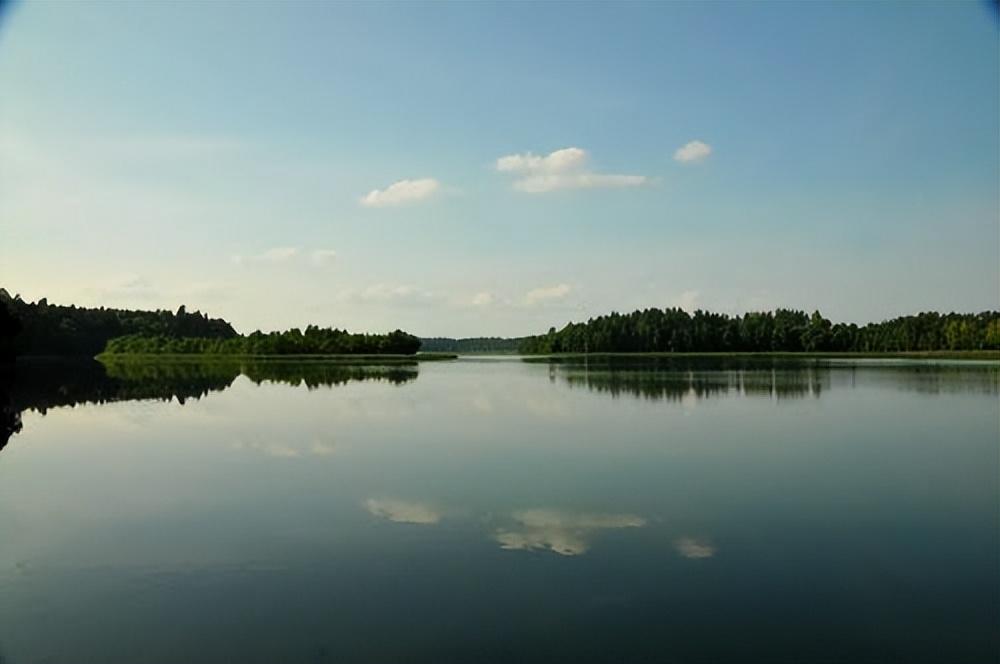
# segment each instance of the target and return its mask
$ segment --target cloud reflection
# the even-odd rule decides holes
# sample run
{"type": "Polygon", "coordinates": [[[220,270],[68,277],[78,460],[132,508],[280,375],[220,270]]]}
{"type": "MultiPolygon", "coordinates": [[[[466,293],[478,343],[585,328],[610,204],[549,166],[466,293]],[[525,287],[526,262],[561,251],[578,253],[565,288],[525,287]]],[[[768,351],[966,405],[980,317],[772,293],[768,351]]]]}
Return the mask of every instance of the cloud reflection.
{"type": "Polygon", "coordinates": [[[536,508],[513,513],[512,517],[517,525],[513,528],[497,530],[494,537],[503,549],[529,551],[535,550],[548,551],[567,556],[581,555],[588,550],[592,536],[599,530],[641,527],[647,523],[644,518],[629,514],[574,513],[544,508],[536,508]]]}
{"type": "Polygon", "coordinates": [[[683,537],[678,539],[674,543],[675,549],[681,556],[691,559],[700,559],[709,558],[715,555],[717,549],[710,542],[689,537],[683,537]]]}
{"type": "Polygon", "coordinates": [[[230,444],[230,449],[258,452],[270,457],[286,459],[296,459],[308,456],[330,456],[336,452],[336,448],[332,442],[317,440],[310,445],[304,441],[274,442],[252,439],[236,440],[230,444]]]}
{"type": "Polygon", "coordinates": [[[435,524],[439,522],[442,516],[440,512],[427,504],[390,499],[377,499],[371,498],[365,501],[365,508],[374,516],[398,523],[423,524],[435,524]]]}

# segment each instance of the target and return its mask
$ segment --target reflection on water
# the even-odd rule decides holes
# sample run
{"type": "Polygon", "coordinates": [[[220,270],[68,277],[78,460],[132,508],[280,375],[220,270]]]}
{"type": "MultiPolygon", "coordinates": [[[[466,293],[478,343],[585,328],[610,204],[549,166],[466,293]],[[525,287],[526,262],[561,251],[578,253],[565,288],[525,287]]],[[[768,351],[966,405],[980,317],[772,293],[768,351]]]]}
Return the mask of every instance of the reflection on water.
{"type": "Polygon", "coordinates": [[[12,435],[19,432],[22,428],[21,415],[21,411],[15,408],[10,395],[6,390],[0,388],[0,451],[4,448],[12,435]]]}
{"type": "Polygon", "coordinates": [[[709,542],[702,539],[697,539],[690,537],[681,537],[675,541],[675,547],[678,553],[685,558],[696,559],[710,558],[716,554],[716,548],[709,542]]]}
{"type": "Polygon", "coordinates": [[[758,397],[772,397],[777,399],[819,397],[823,389],[829,389],[829,371],[810,367],[796,370],[735,370],[711,372],[694,371],[664,372],[655,368],[594,370],[577,367],[566,369],[556,367],[555,375],[560,376],[571,387],[584,386],[598,392],[606,392],[613,396],[625,395],[654,400],[682,401],[686,399],[701,399],[727,395],[758,397]]]}
{"type": "MultiPolygon", "coordinates": [[[[0,450],[6,445],[11,435],[21,430],[21,413],[26,410],[36,411],[44,415],[50,408],[135,400],[177,400],[180,404],[228,389],[239,375],[244,375],[256,384],[277,383],[295,386],[305,385],[310,390],[361,381],[383,381],[399,386],[418,377],[417,364],[357,365],[313,361],[259,360],[220,360],[216,361],[113,361],[104,363],[92,360],[23,362],[11,367],[0,367],[0,450]]],[[[318,447],[315,453],[322,454],[331,451],[318,447]]]]}
{"type": "MultiPolygon", "coordinates": [[[[633,514],[578,513],[548,508],[534,508],[515,511],[508,516],[500,517],[503,525],[493,530],[492,537],[504,550],[523,551],[544,551],[566,556],[576,556],[586,553],[590,547],[590,541],[601,531],[628,528],[638,528],[646,525],[646,519],[633,514]]],[[[426,503],[386,498],[369,498],[364,503],[364,507],[371,515],[394,523],[424,525],[435,525],[440,523],[444,515],[443,510],[426,503]]],[[[497,519],[489,515],[482,515],[474,520],[484,524],[497,519]]]]}
{"type": "Polygon", "coordinates": [[[887,662],[971,664],[995,660],[999,651],[1000,515],[998,365],[902,362],[646,359],[524,362],[515,359],[428,364],[417,367],[348,366],[298,362],[43,366],[0,380],[3,436],[22,430],[0,457],[0,640],[9,661],[143,663],[486,662],[887,662]]]}
{"type": "Polygon", "coordinates": [[[528,551],[545,550],[566,556],[582,555],[590,548],[590,539],[600,531],[612,529],[637,528],[644,526],[647,522],[644,518],[629,514],[612,514],[574,513],[550,509],[539,508],[514,512],[511,517],[515,525],[497,530],[495,537],[502,549],[528,551]]]}
{"type": "MultiPolygon", "coordinates": [[[[838,387],[854,387],[860,370],[867,379],[900,388],[932,394],[952,392],[978,392],[993,394],[1000,392],[1000,367],[995,363],[943,363],[901,360],[847,360],[720,357],[632,358],[616,356],[603,356],[594,359],[568,358],[547,359],[550,381],[560,380],[571,387],[585,387],[596,392],[654,400],[681,401],[726,396],[764,397],[778,400],[821,396],[836,381],[838,387]]],[[[528,358],[527,362],[538,363],[542,360],[528,358]]]]}
{"type": "Polygon", "coordinates": [[[160,388],[167,399],[174,393],[210,382],[213,389],[227,389],[238,375],[244,375],[257,385],[267,382],[298,386],[303,385],[310,389],[336,386],[355,381],[384,381],[398,385],[416,379],[418,372],[417,363],[403,364],[396,362],[384,365],[360,365],[318,361],[302,361],[278,359],[256,360],[220,360],[210,362],[185,361],[167,362],[108,362],[105,367],[108,378],[129,385],[160,388]]]}
{"type": "Polygon", "coordinates": [[[398,523],[419,524],[427,525],[439,523],[442,516],[440,512],[431,506],[417,502],[410,502],[392,499],[378,499],[372,498],[365,501],[365,508],[374,516],[398,523]]]}
{"type": "MultiPolygon", "coordinates": [[[[600,531],[643,527],[648,522],[642,517],[630,514],[592,513],[581,513],[549,508],[532,508],[515,511],[508,515],[497,517],[487,514],[477,516],[473,521],[487,525],[494,521],[500,521],[503,525],[493,529],[491,537],[505,550],[522,551],[544,551],[566,556],[575,556],[587,553],[591,541],[600,531]]],[[[364,509],[373,516],[395,523],[423,525],[438,525],[444,516],[444,511],[427,503],[386,498],[369,498],[364,503],[364,509]]]]}
{"type": "MultiPolygon", "coordinates": [[[[928,394],[972,392],[1000,394],[1000,364],[971,362],[961,363],[887,360],[797,360],[743,357],[725,358],[687,357],[665,358],[604,357],[588,360],[576,358],[524,358],[527,364],[547,364],[549,381],[619,397],[623,396],[682,403],[722,396],[761,397],[779,400],[820,396],[832,387],[856,388],[860,371],[865,381],[928,394]]],[[[228,389],[240,374],[257,384],[277,383],[316,389],[361,381],[384,381],[398,386],[417,379],[418,363],[378,365],[342,364],[318,361],[224,359],[210,362],[188,361],[48,361],[24,363],[0,369],[0,451],[21,427],[21,413],[27,409],[45,414],[49,408],[132,400],[177,400],[180,404],[228,389]]],[[[531,401],[527,406],[537,412],[551,412],[564,406],[555,402],[531,401]]],[[[492,407],[480,397],[474,400],[477,409],[487,413],[492,407]]],[[[313,450],[316,455],[333,452],[321,445],[313,450]]]]}

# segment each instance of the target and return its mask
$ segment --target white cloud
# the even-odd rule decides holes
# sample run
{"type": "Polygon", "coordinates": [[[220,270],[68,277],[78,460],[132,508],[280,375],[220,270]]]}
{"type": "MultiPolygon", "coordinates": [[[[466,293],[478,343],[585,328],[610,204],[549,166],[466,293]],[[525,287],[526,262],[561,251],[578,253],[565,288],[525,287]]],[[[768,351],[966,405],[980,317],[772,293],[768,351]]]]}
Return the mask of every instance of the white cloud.
{"type": "Polygon", "coordinates": [[[543,193],[560,190],[573,189],[618,188],[642,186],[648,182],[648,177],[641,175],[604,174],[591,172],[585,168],[590,155],[584,150],[577,147],[568,147],[553,152],[545,156],[539,156],[529,152],[504,156],[497,159],[496,168],[499,172],[516,173],[522,177],[513,183],[513,189],[527,193],[543,193]]]}
{"type": "Polygon", "coordinates": [[[329,249],[319,249],[312,252],[311,257],[313,264],[320,266],[331,263],[335,259],[337,254],[335,250],[329,249]]]}
{"type": "Polygon", "coordinates": [[[423,178],[412,180],[406,179],[395,182],[383,190],[375,189],[360,199],[360,205],[367,207],[382,207],[397,206],[415,202],[426,199],[433,195],[439,190],[441,185],[435,178],[423,178]]]}
{"type": "Polygon", "coordinates": [[[589,154],[584,150],[575,146],[554,151],[546,156],[537,156],[530,152],[521,154],[508,155],[497,159],[496,166],[497,170],[503,172],[534,173],[560,173],[580,167],[586,163],[589,154]]]}
{"type": "Polygon", "coordinates": [[[675,541],[675,548],[680,555],[686,558],[695,559],[702,559],[712,557],[716,552],[716,548],[709,542],[688,537],[682,537],[675,541]]]}
{"type": "Polygon", "coordinates": [[[560,299],[568,295],[572,289],[568,284],[564,283],[548,287],[541,287],[530,290],[526,295],[525,299],[528,304],[536,304],[542,301],[560,299]]]}
{"type": "Polygon", "coordinates": [[[696,290],[688,290],[683,292],[680,296],[675,299],[674,304],[686,312],[691,313],[697,308],[700,297],[700,292],[696,290]]]}
{"type": "Polygon", "coordinates": [[[712,153],[712,147],[709,145],[699,140],[693,140],[676,150],[674,154],[674,159],[679,162],[684,163],[691,163],[703,161],[712,153]]]}
{"type": "Polygon", "coordinates": [[[599,530],[643,527],[646,523],[645,519],[636,515],[622,514],[574,513],[544,508],[538,508],[515,512],[512,516],[517,525],[513,528],[497,530],[494,537],[503,549],[528,551],[535,550],[547,550],[562,555],[571,556],[584,554],[589,548],[589,541],[594,532],[599,530]]]}
{"type": "Polygon", "coordinates": [[[495,298],[492,293],[483,291],[485,292],[480,292],[474,295],[470,303],[475,306],[487,306],[493,303],[495,298]]]}
{"type": "Polygon", "coordinates": [[[372,515],[399,523],[424,524],[434,524],[439,522],[442,516],[440,512],[425,504],[391,499],[367,499],[364,506],[372,515]]]}
{"type": "Polygon", "coordinates": [[[237,264],[250,263],[254,262],[261,263],[279,263],[287,261],[297,256],[300,251],[294,247],[275,247],[267,250],[262,253],[248,256],[236,255],[232,257],[233,262],[237,264]]]}

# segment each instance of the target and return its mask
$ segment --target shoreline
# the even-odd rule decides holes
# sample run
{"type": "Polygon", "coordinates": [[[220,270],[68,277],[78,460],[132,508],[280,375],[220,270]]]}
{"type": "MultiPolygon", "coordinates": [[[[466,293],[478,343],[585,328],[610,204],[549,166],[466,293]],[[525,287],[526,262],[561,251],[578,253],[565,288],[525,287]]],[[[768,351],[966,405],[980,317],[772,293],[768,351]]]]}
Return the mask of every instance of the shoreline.
{"type": "Polygon", "coordinates": [[[523,359],[530,360],[534,359],[617,358],[750,358],[773,359],[940,359],[963,360],[987,360],[1000,362],[1000,351],[990,350],[978,350],[974,351],[909,351],[887,352],[798,352],[782,351],[760,352],[603,352],[583,353],[561,353],[520,355],[523,359]]]}
{"type": "Polygon", "coordinates": [[[304,362],[386,364],[396,364],[456,360],[459,355],[448,353],[419,353],[412,355],[390,354],[263,354],[259,355],[237,354],[202,354],[188,353],[162,354],[158,353],[136,354],[102,353],[91,359],[104,363],[140,361],[146,362],[153,361],[213,362],[238,361],[293,362],[304,362]]]}

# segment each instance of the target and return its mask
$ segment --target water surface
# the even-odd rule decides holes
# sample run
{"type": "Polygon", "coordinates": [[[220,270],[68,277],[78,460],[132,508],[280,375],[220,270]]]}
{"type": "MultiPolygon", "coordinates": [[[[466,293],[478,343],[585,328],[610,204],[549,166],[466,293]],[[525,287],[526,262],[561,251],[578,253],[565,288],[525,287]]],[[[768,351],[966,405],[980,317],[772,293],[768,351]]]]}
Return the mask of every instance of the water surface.
{"type": "Polygon", "coordinates": [[[508,358],[383,367],[278,363],[33,367],[3,381],[0,465],[0,662],[190,662],[994,662],[1000,652],[1000,577],[998,533],[999,366],[990,363],[642,360],[529,362],[508,358]]]}

